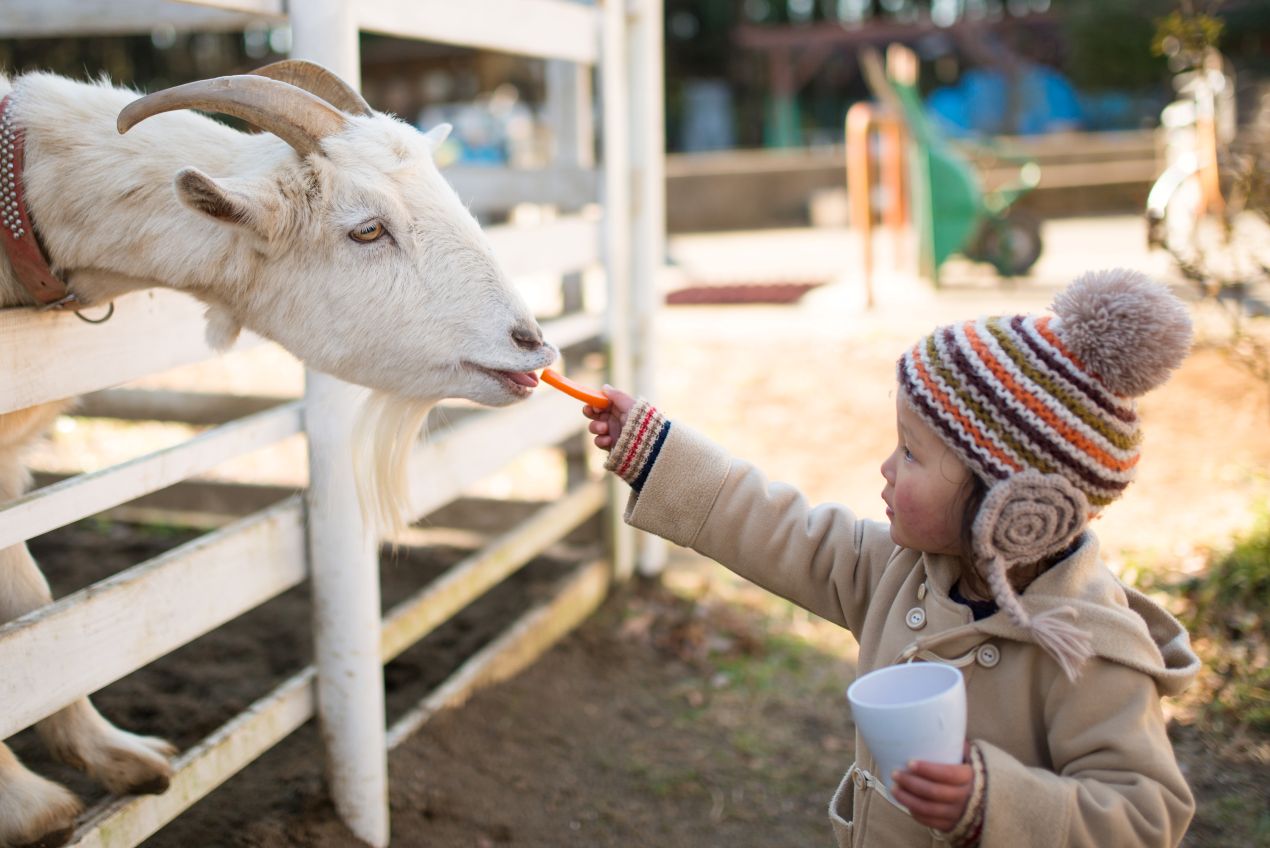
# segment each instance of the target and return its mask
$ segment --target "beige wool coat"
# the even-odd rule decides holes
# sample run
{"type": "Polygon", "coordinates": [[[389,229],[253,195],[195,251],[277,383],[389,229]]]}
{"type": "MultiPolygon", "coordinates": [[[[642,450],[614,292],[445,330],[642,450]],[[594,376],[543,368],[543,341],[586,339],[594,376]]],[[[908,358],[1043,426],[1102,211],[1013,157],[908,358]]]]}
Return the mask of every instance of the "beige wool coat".
{"type": "MultiPolygon", "coordinates": [[[[1095,655],[1074,683],[1001,612],[976,622],[968,608],[948,598],[960,568],[955,558],[896,547],[885,523],[857,519],[848,509],[836,505],[810,506],[793,487],[768,482],[753,466],[732,457],[703,436],[677,423],[668,428],[638,493],[632,493],[625,515],[628,523],[704,554],[757,584],[852,632],[860,645],[858,674],[907,660],[935,660],[960,666],[968,696],[968,737],[983,758],[985,807],[980,845],[991,848],[1176,846],[1193,815],[1194,803],[1168,740],[1159,697],[1184,690],[1199,668],[1186,632],[1171,615],[1140,593],[1121,584],[1100,560],[1097,540],[1087,531],[1075,553],[1040,576],[1021,597],[1032,615],[1059,604],[1077,609],[1077,623],[1091,633],[1095,655]]],[[[857,734],[857,761],[831,800],[830,816],[839,847],[944,845],[945,836],[926,828],[890,800],[871,775],[875,765],[857,734]]]]}

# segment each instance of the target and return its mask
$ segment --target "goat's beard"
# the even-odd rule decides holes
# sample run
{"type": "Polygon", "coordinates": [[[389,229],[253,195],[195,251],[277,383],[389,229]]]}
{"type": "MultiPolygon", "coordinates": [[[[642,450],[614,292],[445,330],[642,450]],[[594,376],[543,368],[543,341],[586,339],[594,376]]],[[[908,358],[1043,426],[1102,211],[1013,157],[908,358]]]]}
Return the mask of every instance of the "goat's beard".
{"type": "Polygon", "coordinates": [[[353,467],[363,520],[372,533],[381,538],[395,538],[409,525],[412,515],[410,494],[409,459],[428,415],[437,401],[408,398],[373,390],[363,403],[353,430],[353,467]]]}

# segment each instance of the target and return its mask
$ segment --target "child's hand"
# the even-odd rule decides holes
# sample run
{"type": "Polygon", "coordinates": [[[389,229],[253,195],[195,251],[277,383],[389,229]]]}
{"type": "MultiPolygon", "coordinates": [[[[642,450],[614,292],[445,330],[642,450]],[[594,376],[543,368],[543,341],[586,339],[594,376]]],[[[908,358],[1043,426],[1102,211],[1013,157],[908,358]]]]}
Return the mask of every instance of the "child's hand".
{"type": "MultiPolygon", "coordinates": [[[[922,761],[913,761],[908,769],[895,771],[892,776],[894,784],[893,797],[909,810],[915,820],[924,825],[945,832],[952,831],[961,817],[973,790],[974,772],[970,764],[939,764],[922,761]]],[[[967,744],[966,759],[970,756],[967,744]]]]}
{"type": "Polygon", "coordinates": [[[594,442],[597,447],[609,451],[617,441],[635,400],[631,395],[606,385],[602,391],[612,402],[607,409],[601,410],[589,405],[584,406],[583,414],[592,421],[588,429],[595,437],[594,442]]]}

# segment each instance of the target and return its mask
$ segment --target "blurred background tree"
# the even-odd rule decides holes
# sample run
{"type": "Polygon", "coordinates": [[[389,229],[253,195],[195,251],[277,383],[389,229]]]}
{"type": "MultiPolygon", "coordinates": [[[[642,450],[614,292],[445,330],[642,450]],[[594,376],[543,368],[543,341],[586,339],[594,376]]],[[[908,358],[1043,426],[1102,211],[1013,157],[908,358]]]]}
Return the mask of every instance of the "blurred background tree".
{"type": "Polygon", "coordinates": [[[1103,0],[1068,0],[1062,4],[1062,27],[1068,51],[1063,67],[1078,88],[1088,91],[1101,91],[1112,89],[1137,91],[1167,85],[1169,74],[1167,60],[1152,49],[1156,33],[1156,20],[1168,14],[1176,5],[1174,0],[1119,0],[1111,4],[1103,0]]]}

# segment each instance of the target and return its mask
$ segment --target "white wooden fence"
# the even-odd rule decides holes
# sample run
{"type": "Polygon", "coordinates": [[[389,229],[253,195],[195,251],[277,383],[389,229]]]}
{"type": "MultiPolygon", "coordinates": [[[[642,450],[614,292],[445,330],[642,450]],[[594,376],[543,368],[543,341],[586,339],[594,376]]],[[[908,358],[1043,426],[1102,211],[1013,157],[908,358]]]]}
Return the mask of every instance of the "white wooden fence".
{"type": "MultiPolygon", "coordinates": [[[[304,432],[309,440],[310,484],[307,492],[238,521],[0,627],[0,740],[307,580],[313,585],[315,662],[179,757],[172,785],[164,795],[113,799],[93,810],[72,844],[116,847],[139,843],[316,714],[322,724],[335,807],[356,836],[375,847],[389,843],[386,755],[439,709],[461,702],[475,687],[514,673],[589,614],[603,598],[612,575],[626,576],[634,566],[635,538],[621,527],[616,488],[571,469],[574,484],[564,497],[506,533],[380,618],[376,543],[361,524],[350,463],[350,386],[310,372],[304,399],[230,421],[170,448],[39,489],[0,509],[0,548],[174,484],[230,459],[304,432]],[[553,599],[530,610],[392,726],[385,727],[382,665],[607,505],[612,556],[580,567],[553,599]]],[[[91,20],[99,32],[124,31],[138,22],[233,26],[232,12],[288,18],[293,32],[293,56],[319,61],[357,85],[359,29],[547,59],[549,111],[557,139],[557,158],[544,172],[455,168],[449,178],[476,209],[511,199],[556,205],[562,215],[538,226],[490,228],[497,253],[511,276],[545,272],[567,275],[563,301],[574,310],[544,324],[545,337],[562,348],[600,338],[608,352],[609,380],[647,392],[650,381],[649,336],[653,271],[663,254],[661,0],[604,0],[594,4],[556,0],[203,0],[187,3],[44,0],[15,3],[0,34],[50,35],[73,21],[91,20]],[[609,294],[604,314],[582,311],[575,272],[602,264],[609,294]],[[602,142],[599,168],[594,161],[592,69],[598,71],[602,142]],[[584,216],[581,206],[599,200],[603,216],[584,216]]],[[[0,413],[104,388],[213,355],[203,344],[201,308],[185,296],[157,289],[122,297],[114,319],[91,326],[68,314],[0,310],[0,413]],[[24,351],[52,349],[59,355],[27,362],[24,351]]],[[[414,514],[431,512],[527,450],[578,437],[584,423],[575,401],[546,391],[515,407],[475,414],[419,447],[410,463],[414,514]]]]}

